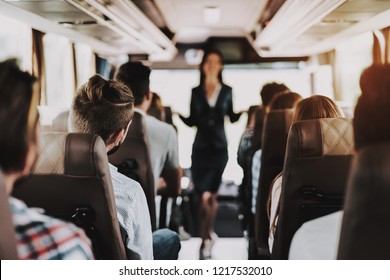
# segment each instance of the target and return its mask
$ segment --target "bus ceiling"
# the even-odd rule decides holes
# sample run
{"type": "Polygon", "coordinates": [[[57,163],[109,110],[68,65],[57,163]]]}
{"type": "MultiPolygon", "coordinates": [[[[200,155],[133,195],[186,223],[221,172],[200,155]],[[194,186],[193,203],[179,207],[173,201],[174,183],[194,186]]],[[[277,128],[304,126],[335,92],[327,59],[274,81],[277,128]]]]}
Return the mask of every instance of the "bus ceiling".
{"type": "Polygon", "coordinates": [[[99,55],[107,57],[126,55],[145,58],[164,67],[175,65],[180,68],[187,68],[196,64],[201,56],[200,50],[208,47],[219,48],[226,58],[227,64],[273,62],[274,61],[302,61],[313,55],[331,51],[339,43],[349,37],[390,26],[390,1],[358,0],[247,0],[240,1],[232,0],[197,1],[183,0],[50,0],[42,1],[6,0],[0,2],[0,14],[22,21],[34,28],[43,32],[51,32],[63,35],[73,41],[87,44],[99,55]]]}

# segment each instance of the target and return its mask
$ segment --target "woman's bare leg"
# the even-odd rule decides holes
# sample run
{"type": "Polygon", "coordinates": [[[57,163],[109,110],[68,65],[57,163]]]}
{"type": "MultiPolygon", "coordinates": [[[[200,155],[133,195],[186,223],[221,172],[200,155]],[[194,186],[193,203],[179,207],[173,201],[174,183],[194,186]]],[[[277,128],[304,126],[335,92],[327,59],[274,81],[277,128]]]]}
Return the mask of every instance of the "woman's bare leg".
{"type": "Polygon", "coordinates": [[[211,238],[210,231],[210,227],[212,216],[212,193],[208,192],[203,192],[201,198],[201,210],[201,218],[200,222],[201,226],[201,232],[202,244],[204,240],[209,239],[211,238]]]}
{"type": "Polygon", "coordinates": [[[210,218],[208,227],[209,231],[209,236],[212,237],[212,235],[214,232],[214,227],[215,221],[218,205],[217,196],[216,194],[212,194],[211,197],[210,202],[210,218]]]}

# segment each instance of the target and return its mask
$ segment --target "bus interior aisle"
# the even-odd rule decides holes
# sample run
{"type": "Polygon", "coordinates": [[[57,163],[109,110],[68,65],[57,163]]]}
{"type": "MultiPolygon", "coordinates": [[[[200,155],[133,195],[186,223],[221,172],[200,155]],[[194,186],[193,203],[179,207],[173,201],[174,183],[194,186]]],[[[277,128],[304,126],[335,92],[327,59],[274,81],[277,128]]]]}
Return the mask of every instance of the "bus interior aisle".
{"type": "MultiPolygon", "coordinates": [[[[244,237],[240,217],[240,204],[238,190],[239,186],[230,181],[223,181],[220,186],[218,193],[218,207],[215,225],[215,231],[218,236],[212,251],[211,260],[228,260],[230,259],[243,260],[248,259],[247,241],[244,237]]],[[[181,243],[182,247],[179,255],[179,259],[184,260],[199,260],[199,250],[201,242],[201,238],[199,236],[199,220],[197,209],[197,199],[193,197],[187,202],[192,206],[190,226],[186,221],[189,217],[183,217],[183,221],[191,236],[188,240],[182,240],[181,243]]]]}

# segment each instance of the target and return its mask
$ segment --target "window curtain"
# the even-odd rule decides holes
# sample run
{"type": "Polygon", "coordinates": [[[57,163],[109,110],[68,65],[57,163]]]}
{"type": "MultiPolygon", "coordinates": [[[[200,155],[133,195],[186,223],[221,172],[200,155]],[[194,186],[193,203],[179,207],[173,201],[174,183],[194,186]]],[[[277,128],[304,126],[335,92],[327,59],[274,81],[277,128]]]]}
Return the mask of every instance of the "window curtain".
{"type": "Polygon", "coordinates": [[[72,43],[72,55],[73,67],[74,85],[74,94],[77,91],[78,87],[78,72],[79,70],[77,66],[76,55],[76,47],[74,43],[72,43]]]}
{"type": "Polygon", "coordinates": [[[384,48],[384,62],[385,64],[389,64],[390,62],[390,27],[388,27],[383,29],[382,28],[382,32],[384,36],[385,45],[384,48]]]}
{"type": "Polygon", "coordinates": [[[43,41],[43,37],[46,34],[32,28],[32,73],[38,80],[38,90],[40,94],[40,105],[47,105],[46,87],[45,70],[44,52],[43,41]]]}

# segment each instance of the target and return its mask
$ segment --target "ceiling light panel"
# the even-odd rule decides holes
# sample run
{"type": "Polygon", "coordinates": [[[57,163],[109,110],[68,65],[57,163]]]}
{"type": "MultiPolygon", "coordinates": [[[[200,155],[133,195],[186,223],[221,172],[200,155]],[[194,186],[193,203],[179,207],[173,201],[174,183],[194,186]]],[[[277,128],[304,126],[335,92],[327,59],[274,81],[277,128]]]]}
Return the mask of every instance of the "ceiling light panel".
{"type": "Polygon", "coordinates": [[[203,8],[203,14],[204,22],[208,25],[213,25],[219,23],[221,18],[221,10],[219,7],[215,6],[207,6],[203,8]]]}
{"type": "Polygon", "coordinates": [[[281,49],[287,44],[292,41],[315,24],[346,1],[347,0],[286,0],[286,1],[259,35],[255,42],[255,46],[261,50],[272,51],[281,49]]]}
{"type": "Polygon", "coordinates": [[[113,31],[127,39],[133,44],[137,46],[141,51],[149,54],[151,60],[170,60],[176,55],[177,51],[173,43],[130,1],[124,0],[109,0],[105,1],[97,0],[87,0],[83,1],[79,0],[65,0],[92,17],[100,24],[109,28],[113,31]]]}
{"type": "Polygon", "coordinates": [[[192,0],[154,0],[157,6],[163,15],[170,30],[175,33],[179,32],[181,29],[196,28],[203,28],[223,30],[224,29],[241,29],[244,33],[248,33],[252,31],[260,16],[262,10],[267,1],[263,0],[200,0],[196,1],[192,0]],[[216,16],[212,16],[214,21],[211,24],[204,19],[206,13],[214,13],[214,15],[219,14],[219,22],[215,20],[216,16]],[[213,11],[213,7],[218,8],[213,11]],[[205,11],[209,8],[207,12],[205,11]]]}

